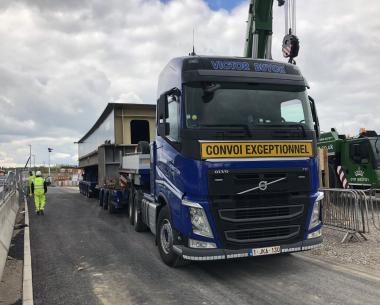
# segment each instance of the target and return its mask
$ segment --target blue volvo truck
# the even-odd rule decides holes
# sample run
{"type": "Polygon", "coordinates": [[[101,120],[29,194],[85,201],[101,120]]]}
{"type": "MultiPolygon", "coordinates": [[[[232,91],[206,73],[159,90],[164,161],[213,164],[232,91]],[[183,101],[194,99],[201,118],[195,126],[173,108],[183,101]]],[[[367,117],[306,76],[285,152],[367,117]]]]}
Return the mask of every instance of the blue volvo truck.
{"type": "Polygon", "coordinates": [[[130,154],[123,157],[120,173],[126,191],[129,195],[129,207],[130,221],[137,231],[150,230],[156,237],[156,242],[162,259],[168,266],[177,266],[189,261],[217,260],[303,251],[316,247],[322,242],[321,229],[321,200],[324,194],[319,191],[319,183],[316,141],[319,134],[319,125],[314,101],[307,93],[308,84],[296,66],[270,60],[229,57],[212,57],[191,56],[172,59],[160,74],[158,86],[157,115],[157,137],[152,143],[140,142],[138,153],[130,154]]]}

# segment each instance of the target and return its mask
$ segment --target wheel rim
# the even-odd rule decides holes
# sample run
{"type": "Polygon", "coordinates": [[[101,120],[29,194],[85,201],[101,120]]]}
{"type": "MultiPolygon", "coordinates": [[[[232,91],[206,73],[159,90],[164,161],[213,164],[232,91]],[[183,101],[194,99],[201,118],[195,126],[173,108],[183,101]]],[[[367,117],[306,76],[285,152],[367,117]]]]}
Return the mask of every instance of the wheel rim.
{"type": "Polygon", "coordinates": [[[173,231],[170,223],[166,218],[163,222],[163,224],[160,231],[160,239],[161,247],[165,254],[169,254],[171,250],[173,243],[173,231]]]}
{"type": "Polygon", "coordinates": [[[138,211],[136,207],[134,210],[134,221],[136,225],[138,221],[138,211]]]}
{"type": "Polygon", "coordinates": [[[129,206],[129,217],[132,217],[133,213],[132,215],[133,210],[132,207],[132,203],[130,203],[129,206]]]}

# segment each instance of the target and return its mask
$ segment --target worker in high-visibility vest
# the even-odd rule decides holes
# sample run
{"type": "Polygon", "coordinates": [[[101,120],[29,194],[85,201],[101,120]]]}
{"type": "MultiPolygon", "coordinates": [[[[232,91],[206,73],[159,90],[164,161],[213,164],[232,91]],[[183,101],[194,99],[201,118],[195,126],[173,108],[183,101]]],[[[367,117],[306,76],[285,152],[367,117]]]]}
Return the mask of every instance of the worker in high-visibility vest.
{"type": "Polygon", "coordinates": [[[44,208],[46,203],[46,199],[45,195],[47,191],[47,184],[40,171],[36,171],[36,176],[32,184],[31,188],[34,195],[34,201],[37,215],[44,215],[44,208]]]}
{"type": "Polygon", "coordinates": [[[33,172],[31,171],[30,170],[28,179],[29,193],[30,198],[32,195],[32,189],[31,187],[33,182],[35,178],[35,176],[33,172]]]}

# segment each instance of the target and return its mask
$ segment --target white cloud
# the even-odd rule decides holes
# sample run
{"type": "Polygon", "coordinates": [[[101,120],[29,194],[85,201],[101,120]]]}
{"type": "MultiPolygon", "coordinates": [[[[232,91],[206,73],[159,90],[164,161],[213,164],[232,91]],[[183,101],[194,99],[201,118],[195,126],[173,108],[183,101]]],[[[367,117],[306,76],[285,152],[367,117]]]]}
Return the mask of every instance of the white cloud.
{"type": "MultiPolygon", "coordinates": [[[[54,152],[65,154],[60,160],[65,163],[76,162],[76,146],[72,143],[81,137],[92,125],[109,101],[142,103],[155,103],[158,74],[171,57],[187,55],[191,51],[193,27],[196,33],[195,41],[197,54],[235,55],[239,56],[243,53],[248,5],[248,0],[230,12],[225,10],[211,11],[202,0],[172,0],[165,4],[157,0],[111,0],[107,1],[97,0],[32,0],[3,0],[0,4],[0,36],[2,40],[0,51],[0,150],[6,155],[1,162],[22,163],[26,161],[29,142],[41,163],[48,160],[47,147],[55,148],[54,152]]],[[[375,0],[368,0],[364,6],[360,1],[349,0],[343,5],[338,1],[318,0],[298,1],[298,35],[301,41],[301,49],[298,64],[312,86],[311,93],[317,102],[322,128],[326,130],[334,126],[342,132],[354,134],[361,127],[380,130],[380,120],[376,117],[380,110],[378,99],[380,88],[376,70],[380,45],[380,19],[376,17],[380,9],[380,3],[375,0]]],[[[274,6],[275,18],[273,49],[274,57],[281,60],[281,45],[283,34],[283,10],[274,6]]]]}
{"type": "Polygon", "coordinates": [[[70,158],[71,156],[70,154],[66,153],[55,153],[52,155],[52,159],[59,159],[57,160],[61,159],[64,160],[70,158]]]}

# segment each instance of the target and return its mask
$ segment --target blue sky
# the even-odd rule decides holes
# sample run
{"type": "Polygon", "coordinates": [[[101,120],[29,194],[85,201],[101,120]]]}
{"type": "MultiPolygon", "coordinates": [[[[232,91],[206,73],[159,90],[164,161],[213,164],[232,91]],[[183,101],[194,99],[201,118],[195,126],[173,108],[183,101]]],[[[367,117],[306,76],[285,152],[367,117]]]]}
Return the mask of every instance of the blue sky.
{"type": "Polygon", "coordinates": [[[206,0],[206,1],[209,5],[211,9],[216,10],[223,8],[229,10],[233,9],[233,8],[245,0],[206,0]]]}
{"type": "MultiPolygon", "coordinates": [[[[244,0],[203,0],[208,3],[209,7],[213,10],[218,10],[222,8],[227,10],[231,10],[242,2],[244,2],[244,0]]],[[[171,0],[160,0],[163,2],[168,2],[171,0]]]]}

